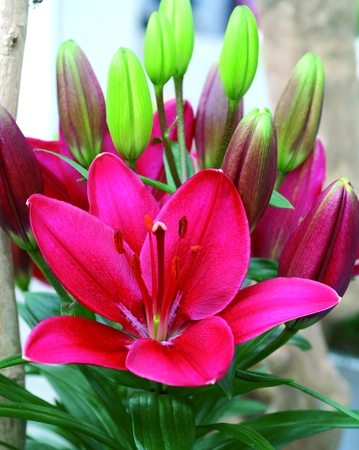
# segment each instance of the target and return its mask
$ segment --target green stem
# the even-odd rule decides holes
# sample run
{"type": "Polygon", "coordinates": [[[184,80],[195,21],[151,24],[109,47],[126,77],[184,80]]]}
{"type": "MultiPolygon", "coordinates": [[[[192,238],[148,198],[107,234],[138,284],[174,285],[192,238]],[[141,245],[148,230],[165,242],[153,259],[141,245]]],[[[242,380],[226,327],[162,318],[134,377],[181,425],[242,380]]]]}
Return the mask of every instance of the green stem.
{"type": "Polygon", "coordinates": [[[220,146],[218,153],[217,158],[215,165],[215,168],[220,168],[222,164],[231,136],[236,113],[239,102],[239,100],[234,100],[228,99],[228,111],[227,116],[226,123],[220,146]]]}
{"type": "Polygon", "coordinates": [[[28,250],[28,253],[39,268],[45,276],[47,280],[53,287],[61,299],[65,302],[69,302],[70,304],[73,300],[69,293],[65,289],[53,272],[45,260],[42,254],[38,248],[32,250],[28,250]]]}
{"type": "Polygon", "coordinates": [[[136,159],[126,159],[125,162],[127,166],[135,172],[136,172],[136,159]]]}
{"type": "Polygon", "coordinates": [[[260,351],[247,359],[243,361],[239,364],[237,368],[241,370],[246,370],[250,368],[264,359],[273,353],[281,347],[291,339],[298,331],[287,327],[285,327],[279,336],[276,337],[276,338],[260,351]]]}
{"type": "Polygon", "coordinates": [[[175,92],[176,100],[176,112],[178,119],[178,129],[177,133],[178,139],[178,144],[180,159],[180,177],[182,182],[185,182],[188,178],[187,157],[186,153],[187,153],[185,138],[184,115],[183,92],[183,75],[178,77],[174,77],[175,92]]]}
{"type": "Polygon", "coordinates": [[[278,173],[274,188],[277,192],[278,191],[280,187],[283,183],[287,175],[287,172],[279,171],[278,172],[278,173]]]}
{"type": "Polygon", "coordinates": [[[163,86],[155,86],[155,91],[156,99],[158,114],[164,147],[166,156],[173,180],[177,188],[181,186],[181,182],[178,173],[177,169],[173,155],[171,146],[167,131],[167,126],[165,112],[163,97],[163,86]]]}

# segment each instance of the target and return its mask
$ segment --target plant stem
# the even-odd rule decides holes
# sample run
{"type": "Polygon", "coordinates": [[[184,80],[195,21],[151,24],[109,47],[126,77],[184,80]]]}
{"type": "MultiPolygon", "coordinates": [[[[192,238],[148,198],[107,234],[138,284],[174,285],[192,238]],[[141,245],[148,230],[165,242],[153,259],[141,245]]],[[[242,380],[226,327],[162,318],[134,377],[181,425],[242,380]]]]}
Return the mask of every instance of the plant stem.
{"type": "Polygon", "coordinates": [[[157,107],[164,147],[166,156],[173,180],[177,188],[181,186],[181,182],[178,173],[177,169],[173,155],[171,146],[167,131],[168,130],[166,119],[163,98],[163,86],[155,86],[155,91],[157,107]]]}
{"type": "Polygon", "coordinates": [[[44,274],[47,280],[53,287],[61,299],[65,302],[72,303],[73,299],[60,282],[51,269],[45,260],[42,254],[38,248],[32,250],[28,250],[28,253],[36,264],[44,274]]]}
{"type": "Polygon", "coordinates": [[[280,187],[283,183],[286,177],[287,173],[288,172],[278,171],[277,179],[276,180],[274,189],[278,191],[280,187]]]}
{"type": "Polygon", "coordinates": [[[279,336],[276,337],[276,338],[260,351],[249,358],[240,363],[237,368],[241,370],[246,370],[258,363],[270,355],[290,340],[298,331],[287,327],[285,327],[279,336]]]}
{"type": "Polygon", "coordinates": [[[174,77],[175,92],[176,100],[176,111],[178,119],[177,133],[180,159],[180,177],[182,182],[185,182],[188,178],[188,172],[186,154],[187,152],[185,138],[184,114],[183,93],[183,75],[178,77],[174,77]]]}
{"type": "Polygon", "coordinates": [[[240,100],[234,100],[228,99],[228,111],[227,116],[226,123],[220,146],[218,153],[216,162],[215,164],[215,168],[220,168],[222,164],[231,136],[235,117],[239,101],[240,100]]]}
{"type": "Polygon", "coordinates": [[[127,166],[135,172],[136,172],[136,159],[126,159],[125,162],[127,166]]]}

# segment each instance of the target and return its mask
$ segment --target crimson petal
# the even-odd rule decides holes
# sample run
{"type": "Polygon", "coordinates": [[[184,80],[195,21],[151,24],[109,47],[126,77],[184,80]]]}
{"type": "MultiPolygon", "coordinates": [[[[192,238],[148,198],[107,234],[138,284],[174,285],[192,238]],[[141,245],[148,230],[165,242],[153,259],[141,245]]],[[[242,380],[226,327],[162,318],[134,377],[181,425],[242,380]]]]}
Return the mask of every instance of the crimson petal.
{"type": "Polygon", "coordinates": [[[250,286],[240,291],[232,302],[219,316],[226,320],[234,333],[235,346],[257,336],[274,327],[285,322],[322,311],[330,308],[336,305],[340,299],[334,290],[323,284],[314,281],[295,278],[276,278],[250,286]]]}
{"type": "Polygon", "coordinates": [[[223,377],[229,368],[233,355],[233,337],[230,329],[226,323],[218,317],[212,317],[203,320],[189,327],[179,336],[168,341],[160,342],[150,339],[141,339],[136,341],[129,351],[126,361],[127,368],[137,375],[155,381],[176,386],[200,386],[214,383],[223,377]]]}
{"type": "Polygon", "coordinates": [[[120,331],[100,323],[87,319],[69,316],[63,316],[59,317],[52,317],[43,321],[34,328],[28,337],[25,344],[23,354],[23,358],[30,361],[43,364],[89,364],[122,370],[126,370],[125,361],[128,351],[128,347],[133,343],[133,339],[120,331]]]}
{"type": "Polygon", "coordinates": [[[88,187],[88,191],[90,206],[90,213],[98,217],[108,225],[115,229],[120,229],[123,237],[135,253],[139,254],[147,232],[147,229],[144,222],[144,217],[147,213],[154,218],[157,214],[159,208],[154,198],[136,174],[130,169],[126,165],[121,159],[114,155],[109,153],[103,153],[94,159],[89,171],[88,187]]]}

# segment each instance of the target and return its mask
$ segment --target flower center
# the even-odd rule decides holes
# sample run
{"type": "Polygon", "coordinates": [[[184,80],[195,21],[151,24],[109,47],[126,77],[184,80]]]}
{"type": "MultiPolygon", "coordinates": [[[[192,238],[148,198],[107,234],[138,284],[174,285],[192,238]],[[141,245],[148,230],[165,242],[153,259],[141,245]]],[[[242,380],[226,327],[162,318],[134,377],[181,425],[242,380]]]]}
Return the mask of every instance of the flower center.
{"type": "MultiPolygon", "coordinates": [[[[124,243],[120,230],[116,230],[114,236],[114,244],[116,249],[119,254],[124,254],[131,267],[142,295],[149,335],[150,337],[159,341],[166,340],[168,330],[171,308],[178,292],[179,288],[179,278],[181,266],[181,260],[177,255],[181,239],[185,237],[188,225],[187,217],[183,216],[179,221],[177,248],[171,261],[171,275],[166,279],[170,281],[167,287],[165,284],[165,236],[167,229],[166,225],[162,222],[158,221],[154,223],[150,215],[145,215],[145,223],[149,233],[149,243],[152,284],[152,295],[150,294],[146,284],[142,276],[141,264],[138,255],[129,253],[128,247],[124,243]]],[[[191,253],[197,253],[199,246],[191,246],[191,253]]]]}

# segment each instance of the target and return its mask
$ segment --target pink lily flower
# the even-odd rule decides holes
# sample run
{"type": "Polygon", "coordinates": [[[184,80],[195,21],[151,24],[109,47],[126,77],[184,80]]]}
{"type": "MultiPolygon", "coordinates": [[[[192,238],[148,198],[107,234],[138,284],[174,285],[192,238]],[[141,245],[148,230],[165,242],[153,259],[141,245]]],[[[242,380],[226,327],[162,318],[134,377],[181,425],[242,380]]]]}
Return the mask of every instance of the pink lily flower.
{"type": "Polygon", "coordinates": [[[221,171],[209,169],[198,173],[181,186],[160,211],[157,202],[135,174],[115,155],[103,154],[96,157],[90,168],[88,184],[90,213],[65,203],[38,194],[29,198],[31,225],[35,238],[49,265],[75,299],[96,313],[121,326],[113,327],[88,319],[72,316],[52,317],[40,323],[29,335],[24,348],[24,358],[33,362],[55,364],[73,363],[90,364],[130,371],[139,376],[169,385],[184,386],[199,386],[216,382],[226,374],[234,353],[234,345],[252,338],[274,326],[297,317],[330,308],[338,303],[339,297],[332,289],[314,281],[298,279],[275,279],[239,291],[248,269],[250,246],[248,222],[239,195],[230,179],[221,171]]]}

